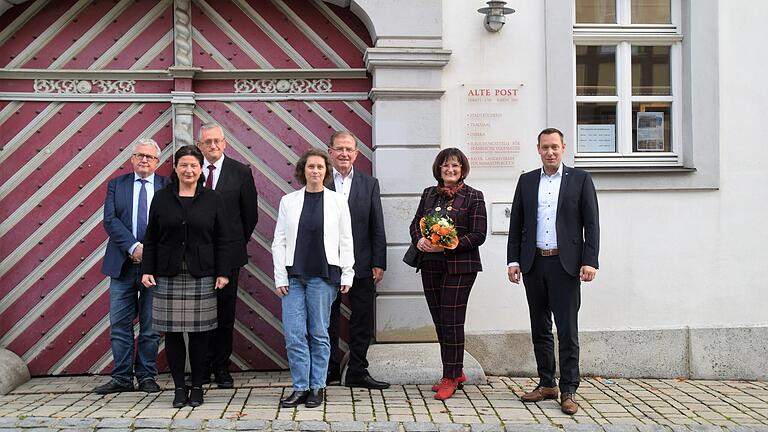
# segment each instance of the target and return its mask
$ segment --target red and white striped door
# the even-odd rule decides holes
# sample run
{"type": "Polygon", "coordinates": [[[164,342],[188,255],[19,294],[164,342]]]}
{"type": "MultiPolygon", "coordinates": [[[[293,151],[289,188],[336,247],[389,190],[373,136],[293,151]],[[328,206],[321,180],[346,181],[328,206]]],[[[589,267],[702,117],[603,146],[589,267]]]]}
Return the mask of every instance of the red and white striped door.
{"type": "Polygon", "coordinates": [[[360,137],[362,144],[357,169],[372,171],[370,81],[361,59],[371,40],[365,27],[350,11],[318,0],[152,0],[31,0],[0,14],[0,316],[0,345],[23,357],[33,375],[103,373],[112,369],[108,329],[108,280],[99,271],[107,237],[101,225],[106,181],[130,170],[130,146],[139,137],[153,137],[163,148],[162,174],[170,173],[170,157],[177,146],[190,143],[201,122],[216,121],[224,126],[229,143],[227,155],[250,165],[258,186],[260,220],[249,246],[250,262],[241,273],[233,361],[238,369],[279,369],[287,367],[280,317],[280,302],[272,291],[272,265],[269,250],[280,196],[297,188],[293,175],[295,160],[310,147],[325,148],[328,136],[336,129],[350,129],[360,137]]]}

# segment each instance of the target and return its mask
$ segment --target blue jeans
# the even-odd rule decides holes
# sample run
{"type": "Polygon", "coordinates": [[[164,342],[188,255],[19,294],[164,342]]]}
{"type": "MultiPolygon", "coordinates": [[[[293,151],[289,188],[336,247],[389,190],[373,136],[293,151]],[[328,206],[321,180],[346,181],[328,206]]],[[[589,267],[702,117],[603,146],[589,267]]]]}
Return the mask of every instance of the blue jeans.
{"type": "Polygon", "coordinates": [[[327,371],[330,355],[330,340],[328,334],[328,329],[331,305],[335,299],[338,288],[328,283],[325,279],[317,277],[291,277],[289,281],[289,290],[287,295],[282,298],[282,318],[288,359],[294,390],[299,391],[324,388],[326,384],[327,371]]]}
{"type": "Polygon", "coordinates": [[[134,374],[139,383],[156,377],[157,373],[156,361],[160,335],[152,326],[152,290],[144,287],[140,281],[141,276],[140,265],[126,263],[119,278],[111,278],[109,289],[110,307],[109,315],[110,319],[110,335],[114,366],[111,378],[117,383],[123,385],[133,385],[134,374]],[[138,351],[134,361],[134,330],[133,321],[138,315],[139,321],[138,351]]]}

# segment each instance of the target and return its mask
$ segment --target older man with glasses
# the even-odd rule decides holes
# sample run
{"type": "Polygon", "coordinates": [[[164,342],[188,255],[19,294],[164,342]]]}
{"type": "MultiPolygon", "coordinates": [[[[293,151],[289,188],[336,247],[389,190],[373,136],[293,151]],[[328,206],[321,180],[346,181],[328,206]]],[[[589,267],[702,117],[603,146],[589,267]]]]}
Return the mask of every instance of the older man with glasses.
{"type": "Polygon", "coordinates": [[[238,240],[232,245],[233,255],[230,260],[234,267],[229,276],[229,283],[223,288],[217,291],[217,311],[218,327],[211,334],[203,383],[209,383],[211,371],[219,388],[234,388],[234,381],[229,371],[230,359],[233,349],[233,339],[238,281],[240,268],[248,262],[247,244],[256,226],[258,219],[258,197],[251,169],[247,166],[223,154],[228,145],[222,127],[216,123],[208,123],[201,126],[197,145],[205,157],[203,172],[206,178],[205,187],[213,189],[221,194],[228,213],[233,217],[231,221],[234,237],[238,240]]]}
{"type": "MultiPolygon", "coordinates": [[[[350,300],[351,312],[349,327],[349,357],[344,385],[351,387],[358,387],[381,390],[389,387],[389,383],[374,379],[368,372],[367,352],[374,333],[374,308],[376,285],[382,280],[386,265],[386,239],[380,193],[378,180],[358,170],[354,170],[353,166],[358,154],[357,139],[351,131],[338,131],[333,133],[329,141],[329,153],[333,166],[333,180],[328,184],[329,188],[341,194],[347,199],[352,219],[352,233],[354,242],[354,281],[348,295],[350,300]]],[[[341,379],[341,352],[338,348],[339,340],[339,323],[341,298],[339,294],[332,306],[329,329],[332,350],[327,379],[328,384],[341,379]]]]}
{"type": "Polygon", "coordinates": [[[101,271],[110,278],[109,295],[110,336],[114,365],[110,381],[95,388],[94,392],[101,394],[115,393],[134,390],[134,376],[140,391],[157,392],[161,390],[155,380],[157,373],[156,361],[160,336],[152,325],[152,291],[141,284],[141,266],[144,236],[146,232],[149,209],[155,192],[167,184],[168,178],[154,174],[159,162],[160,148],[154,140],[147,138],[135,142],[130,160],[134,171],[109,181],[104,207],[104,227],[109,237],[101,271]],[[133,320],[139,316],[139,332],[137,348],[134,354],[134,339],[133,320]]]}

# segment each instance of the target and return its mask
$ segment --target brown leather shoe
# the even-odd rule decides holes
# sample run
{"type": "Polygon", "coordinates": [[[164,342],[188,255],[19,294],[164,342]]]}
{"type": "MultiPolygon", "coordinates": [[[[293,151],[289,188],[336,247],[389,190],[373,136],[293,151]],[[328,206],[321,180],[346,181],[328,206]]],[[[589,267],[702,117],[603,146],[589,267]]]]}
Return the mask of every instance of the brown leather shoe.
{"type": "Polygon", "coordinates": [[[561,396],[561,411],[566,414],[573,415],[577,413],[578,409],[578,405],[575,399],[575,394],[571,393],[563,393],[561,396]]]}
{"type": "Polygon", "coordinates": [[[534,390],[528,393],[524,394],[520,399],[524,402],[537,402],[542,401],[548,399],[557,399],[559,393],[557,387],[549,387],[537,386],[534,390]]]}

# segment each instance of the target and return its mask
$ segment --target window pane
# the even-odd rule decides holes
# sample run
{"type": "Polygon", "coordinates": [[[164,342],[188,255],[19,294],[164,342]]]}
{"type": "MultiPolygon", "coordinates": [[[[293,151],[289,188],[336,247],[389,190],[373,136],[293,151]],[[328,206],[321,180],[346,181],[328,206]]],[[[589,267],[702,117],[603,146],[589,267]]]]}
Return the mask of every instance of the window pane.
{"type": "Polygon", "coordinates": [[[576,23],[603,24],[616,24],[616,0],[576,0],[576,23]]]}
{"type": "Polygon", "coordinates": [[[671,24],[670,0],[631,0],[631,22],[634,24],[671,24]]]}
{"type": "Polygon", "coordinates": [[[616,104],[612,103],[577,103],[577,152],[582,153],[616,153],[616,104]]]}
{"type": "Polygon", "coordinates": [[[667,102],[635,102],[632,109],[633,139],[633,151],[638,152],[670,152],[672,149],[671,136],[671,103],[667,102]]]}
{"type": "Polygon", "coordinates": [[[671,95],[670,58],[670,46],[632,46],[632,95],[671,95]]]}
{"type": "Polygon", "coordinates": [[[606,46],[576,46],[576,85],[577,95],[583,96],[606,95],[616,96],[616,46],[612,45],[606,46]]]}

